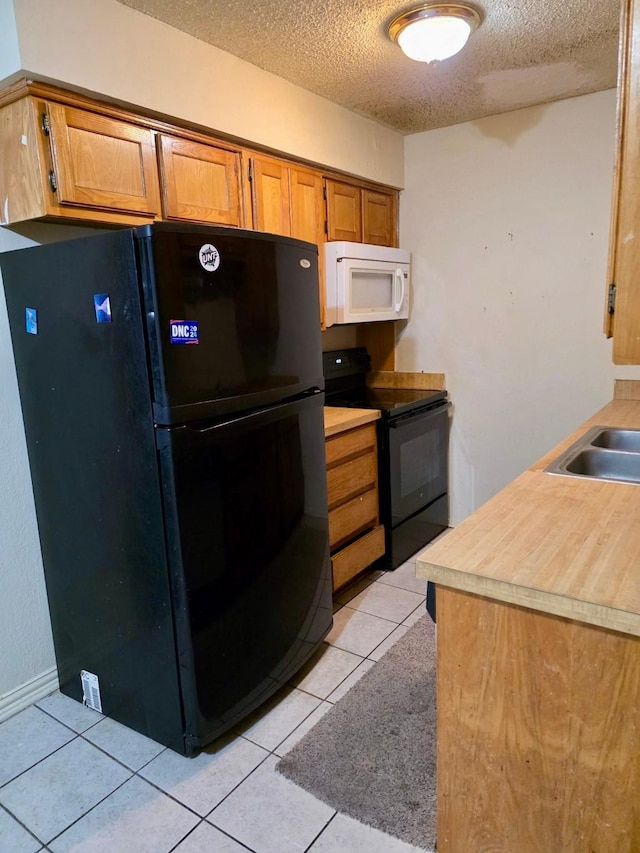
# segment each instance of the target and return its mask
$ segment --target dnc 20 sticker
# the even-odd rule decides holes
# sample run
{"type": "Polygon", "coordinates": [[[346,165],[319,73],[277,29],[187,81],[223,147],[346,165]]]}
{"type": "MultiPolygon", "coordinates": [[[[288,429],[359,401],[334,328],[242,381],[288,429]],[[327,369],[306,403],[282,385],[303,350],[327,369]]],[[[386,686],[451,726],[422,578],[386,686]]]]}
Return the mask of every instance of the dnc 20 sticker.
{"type": "Polygon", "coordinates": [[[181,320],[170,320],[170,340],[171,344],[199,344],[199,330],[197,321],[181,320]]]}

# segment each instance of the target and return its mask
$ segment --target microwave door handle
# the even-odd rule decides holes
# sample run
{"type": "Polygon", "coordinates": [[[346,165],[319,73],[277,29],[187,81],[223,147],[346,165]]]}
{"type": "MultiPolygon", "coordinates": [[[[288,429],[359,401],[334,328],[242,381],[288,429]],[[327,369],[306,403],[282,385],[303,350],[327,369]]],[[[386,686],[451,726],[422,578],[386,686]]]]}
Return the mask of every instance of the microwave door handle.
{"type": "Polygon", "coordinates": [[[405,282],[403,272],[399,267],[395,273],[395,277],[396,281],[399,281],[401,290],[400,295],[399,301],[394,304],[394,308],[395,314],[399,312],[402,306],[404,300],[405,294],[405,282]]]}

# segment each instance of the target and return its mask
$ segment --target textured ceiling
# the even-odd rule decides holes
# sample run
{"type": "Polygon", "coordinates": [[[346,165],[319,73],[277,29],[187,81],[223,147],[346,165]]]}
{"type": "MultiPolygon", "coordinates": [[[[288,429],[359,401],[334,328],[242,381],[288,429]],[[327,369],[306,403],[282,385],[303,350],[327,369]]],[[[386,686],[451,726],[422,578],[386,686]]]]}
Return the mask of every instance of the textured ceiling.
{"type": "Polygon", "coordinates": [[[473,4],[484,12],[484,20],[461,54],[434,66],[409,60],[386,35],[386,24],[401,11],[421,4],[384,0],[256,0],[249,4],[244,0],[119,0],[123,3],[365,116],[404,133],[417,132],[537,104],[611,88],[616,85],[619,0],[479,0],[473,4]]]}

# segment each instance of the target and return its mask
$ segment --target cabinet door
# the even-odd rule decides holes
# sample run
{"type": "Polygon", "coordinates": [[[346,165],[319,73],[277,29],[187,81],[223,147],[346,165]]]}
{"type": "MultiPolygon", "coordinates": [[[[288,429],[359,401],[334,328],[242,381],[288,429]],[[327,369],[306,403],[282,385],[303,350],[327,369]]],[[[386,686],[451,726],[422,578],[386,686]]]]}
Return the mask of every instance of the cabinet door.
{"type": "Polygon", "coordinates": [[[152,216],[159,214],[159,196],[153,132],[148,129],[87,111],[50,102],[47,108],[57,199],[59,204],[152,216]]]}
{"type": "Polygon", "coordinates": [[[158,138],[159,158],[162,180],[163,214],[166,219],[193,220],[233,226],[242,226],[242,210],[239,179],[240,169],[240,153],[213,146],[161,134],[158,138]]]}
{"type": "Polygon", "coordinates": [[[332,241],[341,240],[355,242],[362,242],[361,191],[359,187],[327,179],[326,184],[327,218],[327,239],[332,241]]]}
{"type": "Polygon", "coordinates": [[[39,116],[36,106],[30,98],[23,98],[3,106],[0,110],[0,197],[3,201],[2,224],[7,225],[40,217],[46,213],[46,201],[45,185],[48,169],[41,172],[41,165],[44,159],[40,154],[41,133],[38,123],[39,116]]]}
{"type": "Polygon", "coordinates": [[[314,243],[319,244],[323,241],[324,231],[324,214],[322,188],[322,178],[320,173],[301,169],[291,168],[290,173],[291,236],[314,243]]]}
{"type": "Polygon", "coordinates": [[[319,251],[318,261],[319,283],[319,292],[321,327],[325,327],[324,253],[323,249],[324,235],[324,211],[322,177],[320,173],[291,167],[290,172],[290,196],[291,236],[317,244],[319,251]]]}
{"type": "Polygon", "coordinates": [[[253,227],[258,230],[287,236],[291,236],[289,177],[289,170],[286,164],[266,158],[252,157],[251,162],[251,184],[253,219],[253,227]]]}
{"type": "Polygon", "coordinates": [[[615,284],[615,314],[606,313],[605,330],[609,337],[613,335],[613,362],[617,364],[640,364],[640,285],[637,272],[640,266],[640,242],[637,234],[640,221],[640,157],[637,140],[640,134],[640,4],[634,0],[624,0],[621,34],[620,68],[618,92],[618,145],[612,211],[609,268],[609,283],[615,284]]]}
{"type": "Polygon", "coordinates": [[[394,195],[377,192],[367,189],[362,189],[363,242],[373,244],[387,246],[397,246],[396,225],[396,200],[394,195]]]}

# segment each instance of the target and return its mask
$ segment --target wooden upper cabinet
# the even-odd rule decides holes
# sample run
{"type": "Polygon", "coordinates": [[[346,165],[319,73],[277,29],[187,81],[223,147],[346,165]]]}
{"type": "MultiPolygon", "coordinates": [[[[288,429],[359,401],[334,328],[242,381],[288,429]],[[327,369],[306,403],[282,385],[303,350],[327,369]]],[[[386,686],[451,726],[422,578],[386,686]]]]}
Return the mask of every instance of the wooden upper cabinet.
{"type": "Polygon", "coordinates": [[[320,173],[279,160],[253,156],[250,161],[251,201],[253,213],[253,227],[258,230],[294,237],[318,244],[323,240],[324,230],[324,210],[322,190],[322,177],[320,173]]]}
{"type": "Polygon", "coordinates": [[[47,214],[47,189],[45,185],[47,173],[42,165],[40,130],[39,130],[36,106],[31,98],[22,98],[3,107],[0,111],[0,156],[2,165],[0,169],[0,198],[2,202],[0,209],[0,224],[10,224],[38,218],[47,214]]]}
{"type": "Polygon", "coordinates": [[[640,151],[637,144],[640,133],[640,0],[623,0],[620,41],[618,95],[617,152],[614,180],[609,251],[609,273],[605,313],[605,332],[609,338],[613,336],[613,362],[617,364],[640,364],[640,278],[638,274],[640,267],[640,151]],[[610,297],[615,296],[615,307],[612,312],[610,297]]]}
{"type": "Polygon", "coordinates": [[[159,196],[154,136],[151,130],[90,111],[27,96],[9,102],[0,108],[0,155],[4,169],[0,169],[0,195],[4,201],[0,221],[5,224],[40,218],[48,218],[117,224],[135,224],[152,221],[160,212],[159,196]]]}
{"type": "MultiPolygon", "coordinates": [[[[130,225],[161,219],[202,222],[254,229],[299,238],[321,246],[325,239],[397,245],[397,193],[385,187],[352,180],[337,180],[299,162],[258,154],[221,139],[42,84],[23,80],[0,93],[0,188],[0,225],[35,219],[130,225]],[[244,166],[250,162],[249,181],[245,180],[244,166]]],[[[320,251],[320,282],[324,254],[320,251]]]]}
{"type": "Polygon", "coordinates": [[[304,169],[292,167],[290,171],[290,208],[291,236],[317,244],[322,244],[324,237],[324,212],[322,178],[320,173],[304,169]]]}
{"type": "Polygon", "coordinates": [[[252,157],[250,163],[250,173],[253,219],[253,227],[258,230],[287,236],[291,236],[289,178],[289,170],[286,164],[270,158],[252,157]]]}
{"type": "Polygon", "coordinates": [[[341,240],[391,246],[398,246],[397,223],[397,193],[377,191],[367,188],[327,179],[325,185],[327,212],[327,240],[341,240]]]}
{"type": "Polygon", "coordinates": [[[291,236],[313,243],[318,245],[319,291],[321,328],[325,329],[325,282],[323,245],[324,241],[324,221],[325,223],[323,192],[323,182],[322,175],[318,172],[300,168],[290,167],[290,204],[291,236]]]}
{"type": "Polygon", "coordinates": [[[325,181],[327,212],[327,240],[332,241],[339,241],[362,242],[361,188],[352,185],[331,180],[325,181]]]}
{"type": "Polygon", "coordinates": [[[160,134],[157,141],[161,178],[163,213],[164,218],[191,221],[198,221],[238,227],[244,225],[240,188],[241,157],[239,152],[171,136],[160,134]]]}
{"type": "Polygon", "coordinates": [[[50,102],[46,107],[53,165],[52,188],[57,195],[58,204],[153,216],[160,214],[154,138],[151,130],[84,110],[50,102]]]}
{"type": "Polygon", "coordinates": [[[322,176],[320,172],[270,158],[251,157],[251,200],[253,215],[253,225],[255,229],[297,238],[319,245],[319,297],[321,325],[324,329],[325,304],[324,293],[324,254],[321,248],[324,238],[324,210],[322,176]]]}
{"type": "Polygon", "coordinates": [[[396,195],[377,192],[367,189],[362,189],[363,242],[371,244],[386,246],[397,246],[398,242],[396,224],[397,217],[396,212],[396,195]]]}

